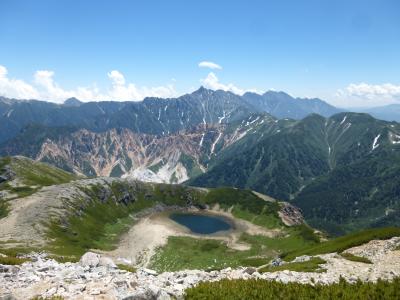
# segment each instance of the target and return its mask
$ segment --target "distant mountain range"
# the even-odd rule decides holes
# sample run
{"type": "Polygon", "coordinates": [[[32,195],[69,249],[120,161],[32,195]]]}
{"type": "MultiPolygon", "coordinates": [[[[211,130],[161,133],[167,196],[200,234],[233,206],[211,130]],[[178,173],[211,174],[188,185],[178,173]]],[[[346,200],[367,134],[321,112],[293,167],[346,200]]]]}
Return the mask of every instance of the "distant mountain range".
{"type": "Polygon", "coordinates": [[[364,112],[369,114],[378,119],[380,119],[390,121],[395,121],[400,122],[400,104],[391,104],[389,105],[384,106],[369,108],[360,108],[350,109],[351,111],[358,112],[364,112]]]}
{"type": "Polygon", "coordinates": [[[141,102],[82,102],[74,98],[68,99],[62,105],[36,100],[25,101],[0,98],[0,155],[24,155],[39,161],[44,161],[75,173],[90,176],[132,177],[147,181],[190,184],[200,186],[232,186],[251,189],[268,194],[278,199],[290,201],[302,209],[307,220],[312,226],[337,234],[361,228],[388,225],[400,225],[400,127],[398,123],[378,120],[365,113],[343,112],[319,99],[304,99],[294,98],[282,92],[268,92],[262,95],[249,93],[239,96],[229,92],[208,90],[202,87],[193,93],[171,99],[147,98],[141,102]]]}
{"type": "Polygon", "coordinates": [[[269,91],[261,95],[254,93],[246,93],[242,96],[246,101],[255,107],[259,111],[268,113],[278,118],[284,118],[301,119],[312,113],[315,113],[327,117],[342,111],[342,110],[335,107],[317,98],[310,99],[306,98],[294,98],[283,92],[269,91]]]}
{"type": "Polygon", "coordinates": [[[268,92],[263,95],[252,94],[248,93],[241,97],[232,93],[220,90],[214,91],[202,87],[195,92],[171,99],[147,98],[140,102],[115,102],[111,101],[82,103],[78,99],[72,98],[67,100],[61,105],[43,101],[29,100],[24,101],[4,98],[0,97],[0,142],[3,142],[17,135],[22,128],[30,124],[34,124],[53,127],[66,126],[72,126],[78,128],[84,128],[96,132],[100,132],[115,128],[127,128],[137,133],[167,135],[202,124],[229,123],[236,120],[242,119],[250,114],[264,112],[269,113],[279,118],[287,118],[300,119],[311,113],[318,113],[324,116],[328,116],[341,111],[319,99],[298,99],[281,92],[268,92]]]}

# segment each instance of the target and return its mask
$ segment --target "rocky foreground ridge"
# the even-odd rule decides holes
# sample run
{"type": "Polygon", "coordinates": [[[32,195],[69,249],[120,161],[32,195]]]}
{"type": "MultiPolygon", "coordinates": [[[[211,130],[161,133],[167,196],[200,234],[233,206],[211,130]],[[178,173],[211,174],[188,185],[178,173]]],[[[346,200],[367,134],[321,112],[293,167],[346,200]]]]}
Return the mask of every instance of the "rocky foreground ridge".
{"type": "MultiPolygon", "coordinates": [[[[379,279],[390,280],[400,276],[400,252],[398,248],[400,244],[400,237],[396,237],[389,240],[374,240],[364,245],[345,250],[352,254],[368,258],[373,264],[350,261],[335,253],[318,255],[327,262],[321,266],[326,272],[313,272],[309,273],[289,271],[259,273],[256,268],[241,268],[235,269],[227,268],[219,271],[187,270],[176,272],[166,272],[159,274],[155,271],[143,268],[133,273],[119,269],[111,259],[90,252],[85,254],[78,263],[59,263],[51,259],[46,259],[45,254],[33,254],[29,257],[33,260],[18,266],[12,266],[0,265],[0,299],[29,299],[35,296],[50,297],[58,294],[66,299],[164,299],[183,298],[185,289],[193,286],[202,281],[217,281],[225,278],[232,279],[245,279],[254,278],[266,280],[276,280],[284,283],[293,282],[316,284],[328,284],[336,282],[342,277],[350,283],[358,280],[375,282],[379,279]]],[[[303,256],[295,259],[295,261],[302,261],[309,260],[310,256],[303,256]]]]}

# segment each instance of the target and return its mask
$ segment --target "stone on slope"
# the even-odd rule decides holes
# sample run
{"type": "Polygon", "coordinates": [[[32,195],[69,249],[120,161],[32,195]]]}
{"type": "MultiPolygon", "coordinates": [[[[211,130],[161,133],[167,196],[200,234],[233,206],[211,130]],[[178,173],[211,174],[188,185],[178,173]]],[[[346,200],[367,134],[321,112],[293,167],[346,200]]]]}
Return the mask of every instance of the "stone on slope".
{"type": "Polygon", "coordinates": [[[86,252],[81,258],[79,262],[81,266],[86,267],[96,267],[98,266],[100,262],[100,258],[101,258],[99,254],[91,252],[86,252]]]}
{"type": "Polygon", "coordinates": [[[257,271],[257,269],[253,267],[246,267],[248,268],[244,269],[244,273],[248,273],[247,274],[251,275],[257,271]]]}
{"type": "Polygon", "coordinates": [[[158,273],[154,270],[149,269],[145,268],[143,268],[142,271],[147,274],[150,275],[156,276],[158,273]]]}

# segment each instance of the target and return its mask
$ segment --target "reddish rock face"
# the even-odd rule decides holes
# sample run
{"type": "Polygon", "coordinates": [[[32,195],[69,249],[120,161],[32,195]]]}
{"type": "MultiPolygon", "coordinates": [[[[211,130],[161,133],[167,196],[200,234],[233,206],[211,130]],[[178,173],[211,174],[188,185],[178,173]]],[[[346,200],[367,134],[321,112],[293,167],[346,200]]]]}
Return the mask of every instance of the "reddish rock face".
{"type": "Polygon", "coordinates": [[[204,172],[207,168],[208,161],[226,147],[243,137],[248,129],[245,125],[228,130],[226,125],[221,124],[213,126],[203,124],[194,128],[169,135],[164,136],[135,133],[128,129],[113,129],[105,132],[97,133],[83,129],[54,140],[48,139],[42,144],[35,158],[37,160],[49,162],[59,167],[89,176],[128,176],[148,181],[171,183],[180,183],[190,178],[194,172],[204,172]]]}

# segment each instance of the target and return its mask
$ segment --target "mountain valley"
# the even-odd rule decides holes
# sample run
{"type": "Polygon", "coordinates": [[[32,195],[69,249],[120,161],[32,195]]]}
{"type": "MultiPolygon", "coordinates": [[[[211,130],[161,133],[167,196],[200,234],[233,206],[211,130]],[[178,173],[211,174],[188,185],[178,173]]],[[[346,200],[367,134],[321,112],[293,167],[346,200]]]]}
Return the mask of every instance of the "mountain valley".
{"type": "Polygon", "coordinates": [[[261,279],[308,284],[320,283],[333,285],[340,280],[340,273],[350,283],[357,278],[374,282],[378,279],[396,280],[387,259],[398,264],[400,200],[400,124],[376,119],[365,113],[342,112],[316,99],[293,98],[284,93],[269,92],[263,95],[247,93],[242,97],[229,93],[201,88],[192,94],[175,99],[147,99],[138,103],[102,102],[85,103],[70,98],[62,105],[36,101],[1,100],[3,112],[0,123],[10,129],[2,133],[0,147],[0,265],[21,264],[21,267],[5,268],[3,272],[17,294],[6,288],[1,293],[13,293],[21,299],[39,294],[45,297],[61,295],[67,298],[98,295],[137,297],[160,299],[181,298],[201,281],[233,279],[257,280],[261,279]],[[232,228],[215,234],[197,234],[177,224],[171,217],[174,213],[185,213],[225,219],[232,228]],[[28,279],[20,284],[12,272],[28,279]],[[63,287],[54,288],[53,275],[63,287]],[[60,277],[61,269],[67,269],[70,275],[60,277]],[[46,282],[41,284],[33,274],[39,274],[46,282]],[[352,270],[359,270],[364,275],[355,277],[352,270]],[[136,281],[136,285],[121,284],[117,282],[136,281]],[[376,271],[366,270],[371,262],[376,271]],[[111,281],[104,281],[99,274],[103,274],[111,281]]]}
{"type": "Polygon", "coordinates": [[[400,127],[398,123],[378,120],[364,113],[340,112],[319,99],[298,99],[281,92],[268,92],[262,95],[247,93],[241,97],[228,92],[208,90],[202,87],[193,93],[174,99],[146,99],[139,103],[99,102],[83,103],[76,99],[70,99],[60,106],[46,102],[3,100],[3,124],[12,124],[21,129],[0,145],[0,156],[21,155],[56,166],[81,176],[107,176],[138,179],[143,181],[165,183],[184,183],[195,186],[210,187],[231,186],[250,189],[293,203],[302,209],[308,222],[314,226],[336,235],[368,227],[398,225],[399,201],[398,181],[400,153],[400,127]],[[25,114],[24,122],[16,122],[21,114],[25,114]],[[7,105],[14,108],[5,111],[7,105]],[[268,112],[282,118],[272,117],[268,112]]]}

